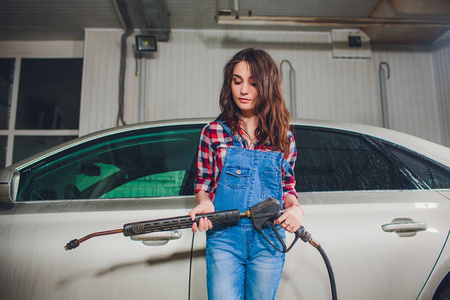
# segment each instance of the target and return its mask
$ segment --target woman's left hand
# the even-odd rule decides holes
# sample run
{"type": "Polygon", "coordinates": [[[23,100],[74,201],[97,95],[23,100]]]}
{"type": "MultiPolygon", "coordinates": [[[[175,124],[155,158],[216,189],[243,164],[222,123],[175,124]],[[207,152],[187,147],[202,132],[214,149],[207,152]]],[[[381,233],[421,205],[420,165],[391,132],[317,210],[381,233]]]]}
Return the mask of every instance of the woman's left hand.
{"type": "Polygon", "coordinates": [[[287,195],[283,205],[284,207],[283,213],[276,221],[275,219],[275,224],[278,224],[287,231],[291,233],[295,233],[300,227],[302,223],[304,213],[300,206],[299,207],[298,202],[295,196],[289,194],[287,195]]]}

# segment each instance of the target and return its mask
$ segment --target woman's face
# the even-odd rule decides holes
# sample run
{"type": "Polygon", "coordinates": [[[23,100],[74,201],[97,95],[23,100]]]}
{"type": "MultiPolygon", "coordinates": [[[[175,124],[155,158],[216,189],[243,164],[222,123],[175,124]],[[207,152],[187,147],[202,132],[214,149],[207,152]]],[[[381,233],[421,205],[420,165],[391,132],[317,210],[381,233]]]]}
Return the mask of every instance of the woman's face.
{"type": "Polygon", "coordinates": [[[234,101],[239,108],[243,116],[251,116],[256,114],[254,109],[258,94],[257,88],[252,76],[247,62],[241,60],[235,67],[233,71],[232,84],[231,82],[232,93],[234,101]]]}

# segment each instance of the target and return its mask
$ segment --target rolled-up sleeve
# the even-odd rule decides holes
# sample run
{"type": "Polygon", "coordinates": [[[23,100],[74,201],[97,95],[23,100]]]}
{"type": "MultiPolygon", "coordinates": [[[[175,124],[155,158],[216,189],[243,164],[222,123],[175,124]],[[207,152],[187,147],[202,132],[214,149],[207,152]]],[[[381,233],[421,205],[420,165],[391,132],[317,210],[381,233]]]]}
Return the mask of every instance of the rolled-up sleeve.
{"type": "MultiPolygon", "coordinates": [[[[290,173],[283,170],[283,192],[284,198],[287,194],[291,194],[298,198],[297,192],[296,192],[295,188],[296,180],[295,182],[295,177],[290,174],[290,173]]],[[[290,141],[289,154],[285,158],[291,167],[294,169],[297,156],[297,150],[295,141],[293,133],[289,130],[288,134],[290,141]]]]}
{"type": "Polygon", "coordinates": [[[210,192],[214,184],[213,182],[214,178],[214,157],[213,150],[211,146],[211,133],[210,128],[208,125],[203,128],[201,133],[200,138],[198,149],[197,166],[197,175],[194,186],[195,194],[202,190],[203,191],[210,192]]]}

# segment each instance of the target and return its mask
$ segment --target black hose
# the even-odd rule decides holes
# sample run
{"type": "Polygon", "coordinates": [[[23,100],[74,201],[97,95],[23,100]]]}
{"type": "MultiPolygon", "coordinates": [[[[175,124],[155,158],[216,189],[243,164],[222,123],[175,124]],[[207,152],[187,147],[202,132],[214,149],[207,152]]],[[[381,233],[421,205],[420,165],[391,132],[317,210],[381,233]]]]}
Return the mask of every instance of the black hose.
{"type": "Polygon", "coordinates": [[[191,246],[190,257],[189,272],[188,295],[188,300],[192,299],[191,298],[191,281],[192,267],[193,253],[194,243],[195,233],[193,233],[192,238],[191,246]]]}
{"type": "Polygon", "coordinates": [[[307,231],[305,229],[302,225],[297,231],[296,233],[296,237],[294,241],[295,242],[299,238],[304,242],[310,244],[318,250],[322,257],[326,265],[329,277],[331,290],[332,294],[332,300],[337,300],[337,292],[335,280],[333,271],[329,260],[328,257],[325,252],[321,246],[317,241],[312,238],[311,234],[307,231]]]}
{"type": "Polygon", "coordinates": [[[331,265],[331,264],[325,252],[321,246],[319,244],[317,248],[317,249],[320,253],[326,265],[329,277],[332,295],[332,299],[335,300],[337,300],[337,293],[335,280],[333,271],[331,265]]]}

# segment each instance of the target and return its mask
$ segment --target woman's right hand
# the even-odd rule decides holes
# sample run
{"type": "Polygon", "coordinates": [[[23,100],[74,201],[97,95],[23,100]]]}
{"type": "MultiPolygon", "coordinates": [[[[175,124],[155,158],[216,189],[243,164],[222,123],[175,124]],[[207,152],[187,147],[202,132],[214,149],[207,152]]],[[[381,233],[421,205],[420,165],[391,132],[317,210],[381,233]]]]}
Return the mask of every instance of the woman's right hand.
{"type": "MultiPolygon", "coordinates": [[[[197,214],[210,213],[214,212],[215,210],[214,206],[212,202],[208,197],[200,199],[197,196],[197,201],[198,205],[189,213],[189,217],[190,216],[192,221],[194,221],[197,214]]],[[[212,224],[210,220],[208,218],[204,217],[199,220],[199,225],[195,222],[193,223],[192,228],[192,232],[196,234],[198,228],[199,231],[206,231],[212,228],[212,224]]]]}

